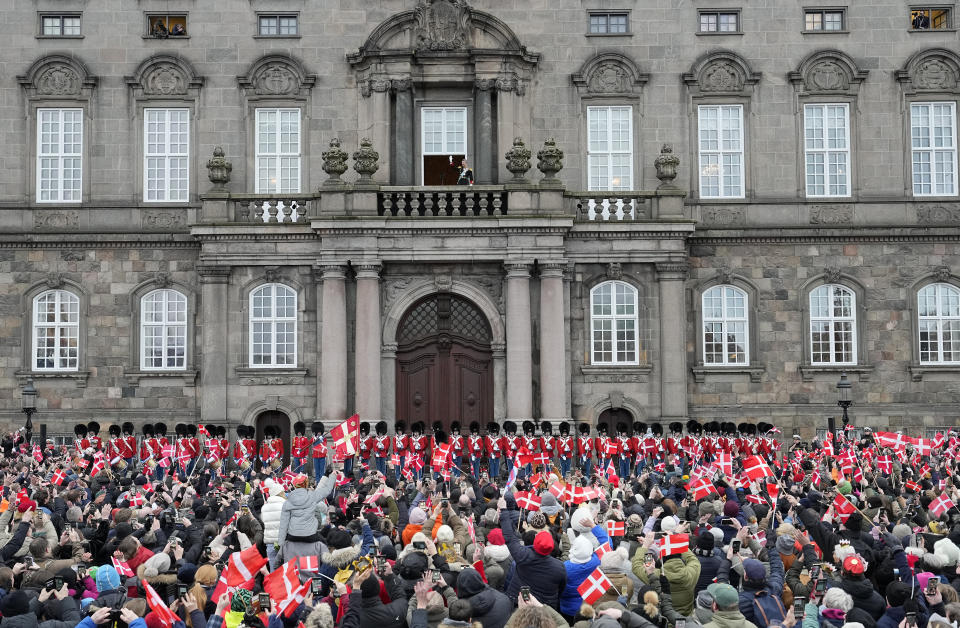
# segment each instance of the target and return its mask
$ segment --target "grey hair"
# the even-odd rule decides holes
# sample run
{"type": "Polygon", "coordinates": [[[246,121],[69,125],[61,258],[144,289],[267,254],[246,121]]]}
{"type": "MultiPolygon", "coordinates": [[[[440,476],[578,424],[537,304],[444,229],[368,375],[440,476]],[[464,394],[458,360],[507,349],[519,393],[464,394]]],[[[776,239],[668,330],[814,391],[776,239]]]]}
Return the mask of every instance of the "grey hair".
{"type": "Polygon", "coordinates": [[[824,595],[823,600],[824,607],[838,609],[848,613],[853,607],[853,599],[847,592],[839,588],[835,587],[827,590],[824,595]]]}

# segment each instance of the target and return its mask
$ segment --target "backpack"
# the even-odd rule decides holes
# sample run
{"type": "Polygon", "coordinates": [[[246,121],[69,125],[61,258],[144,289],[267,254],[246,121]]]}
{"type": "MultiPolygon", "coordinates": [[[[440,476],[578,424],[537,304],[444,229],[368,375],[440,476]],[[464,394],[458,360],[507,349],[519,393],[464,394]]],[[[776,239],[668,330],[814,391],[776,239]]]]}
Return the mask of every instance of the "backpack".
{"type": "Polygon", "coordinates": [[[755,592],[752,602],[752,608],[754,616],[754,623],[759,625],[766,626],[773,624],[782,624],[785,617],[786,613],[783,603],[779,596],[772,595],[766,590],[755,592]]]}

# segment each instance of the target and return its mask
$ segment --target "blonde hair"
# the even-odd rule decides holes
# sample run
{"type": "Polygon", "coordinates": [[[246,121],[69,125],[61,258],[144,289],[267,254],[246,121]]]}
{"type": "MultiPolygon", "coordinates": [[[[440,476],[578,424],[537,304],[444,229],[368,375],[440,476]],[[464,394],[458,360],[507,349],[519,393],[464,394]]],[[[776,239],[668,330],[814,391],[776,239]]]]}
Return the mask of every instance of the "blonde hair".
{"type": "Polygon", "coordinates": [[[644,606],[643,604],[644,611],[648,617],[652,618],[659,615],[659,597],[657,593],[651,590],[646,592],[643,597],[644,606]]]}
{"type": "MultiPolygon", "coordinates": [[[[203,611],[206,605],[208,599],[205,591],[202,585],[196,582],[194,586],[189,589],[187,595],[192,597],[199,610],[203,611]]],[[[206,628],[203,626],[193,626],[190,615],[188,613],[186,621],[186,626],[189,628],[206,628]]]]}

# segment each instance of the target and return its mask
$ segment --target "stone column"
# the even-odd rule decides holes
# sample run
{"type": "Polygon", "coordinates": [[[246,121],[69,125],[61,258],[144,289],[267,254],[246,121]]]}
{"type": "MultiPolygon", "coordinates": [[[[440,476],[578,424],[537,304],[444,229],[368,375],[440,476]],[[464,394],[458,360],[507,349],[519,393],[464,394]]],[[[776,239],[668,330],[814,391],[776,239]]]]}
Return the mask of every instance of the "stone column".
{"type": "Polygon", "coordinates": [[[363,421],[374,423],[382,418],[380,401],[381,397],[381,332],[379,275],[381,267],[380,263],[363,263],[356,267],[357,274],[355,364],[355,401],[354,408],[363,421]]]}
{"type": "Polygon", "coordinates": [[[381,399],[380,404],[383,420],[387,421],[390,434],[394,431],[393,423],[396,416],[396,356],[398,345],[395,343],[381,345],[381,399]]]}
{"type": "MultiPolygon", "coordinates": [[[[391,133],[391,92],[392,81],[382,77],[374,77],[361,84],[361,99],[358,114],[358,128],[365,130],[366,136],[370,138],[374,146],[380,149],[380,154],[378,175],[384,177],[384,181],[392,181],[393,171],[390,151],[386,149],[394,142],[391,133]]],[[[352,153],[352,148],[347,150],[352,153]]]]}
{"type": "Polygon", "coordinates": [[[684,295],[685,280],[687,276],[687,265],[683,262],[656,263],[660,305],[660,335],[661,413],[663,420],[683,421],[687,415],[686,365],[686,311],[684,295]]]}
{"type": "Polygon", "coordinates": [[[474,111],[475,157],[474,175],[476,184],[493,184],[496,180],[494,153],[495,137],[495,128],[493,117],[492,95],[496,83],[495,79],[477,79],[475,83],[475,107],[474,111]]]}
{"type": "Polygon", "coordinates": [[[393,80],[392,87],[395,93],[394,128],[394,173],[393,184],[398,185],[417,185],[414,179],[415,175],[414,114],[412,83],[411,79],[393,80]]]}
{"type": "Polygon", "coordinates": [[[320,379],[320,415],[322,420],[330,422],[341,422],[347,417],[347,335],[345,281],[346,267],[338,264],[322,265],[321,354],[320,379]]]}
{"type": "Polygon", "coordinates": [[[201,341],[202,353],[201,376],[201,396],[200,418],[205,423],[226,423],[228,419],[227,384],[229,357],[229,302],[228,287],[232,268],[224,266],[198,265],[197,269],[201,284],[201,341]]]}
{"type": "Polygon", "coordinates": [[[533,418],[532,405],[532,352],[530,295],[529,291],[530,265],[526,263],[507,263],[506,291],[506,345],[507,383],[506,418],[517,422],[533,418]]]}
{"type": "Polygon", "coordinates": [[[563,271],[566,266],[562,263],[549,262],[540,265],[540,409],[542,419],[553,421],[562,420],[566,415],[566,401],[567,397],[565,359],[564,290],[563,271]]]}
{"type": "Polygon", "coordinates": [[[502,343],[494,343],[491,347],[492,351],[493,365],[494,399],[494,421],[501,423],[506,419],[506,397],[507,381],[506,356],[505,345],[502,343]]]}

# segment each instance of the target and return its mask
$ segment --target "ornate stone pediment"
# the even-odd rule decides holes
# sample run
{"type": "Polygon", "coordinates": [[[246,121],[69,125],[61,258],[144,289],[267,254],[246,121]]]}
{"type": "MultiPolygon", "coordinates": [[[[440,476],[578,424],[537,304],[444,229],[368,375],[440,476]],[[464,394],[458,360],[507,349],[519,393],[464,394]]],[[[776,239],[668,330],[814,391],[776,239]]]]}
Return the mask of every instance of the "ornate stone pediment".
{"type": "Polygon", "coordinates": [[[788,79],[802,92],[813,94],[827,94],[840,93],[855,94],[862,82],[869,73],[865,70],[860,70],[852,59],[840,51],[834,50],[824,50],[812,54],[802,61],[796,70],[788,73],[788,79]]]}
{"type": "Polygon", "coordinates": [[[76,58],[62,55],[50,55],[37,60],[25,74],[17,77],[18,82],[32,99],[65,99],[88,100],[97,83],[97,77],[91,75],[83,63],[76,58]]]}
{"type": "Polygon", "coordinates": [[[184,59],[168,55],[154,55],[141,63],[134,75],[126,77],[126,82],[130,88],[134,90],[136,97],[182,99],[196,99],[200,88],[203,84],[203,78],[198,76],[190,64],[184,59]]]}
{"type": "Polygon", "coordinates": [[[896,72],[896,77],[903,87],[906,93],[911,94],[921,92],[957,93],[960,85],[960,56],[950,50],[937,48],[925,50],[914,54],[907,62],[904,68],[896,72]]]}
{"type": "Polygon", "coordinates": [[[245,76],[238,77],[238,82],[249,99],[267,99],[279,97],[305,99],[316,82],[317,78],[316,74],[307,74],[301,63],[292,57],[281,55],[268,55],[255,62],[245,76]]]}
{"type": "Polygon", "coordinates": [[[419,0],[414,12],[416,21],[414,48],[418,50],[447,51],[460,50],[470,46],[470,8],[464,0],[419,0]]]}
{"type": "Polygon", "coordinates": [[[702,57],[693,64],[690,71],[682,75],[683,80],[687,84],[694,96],[711,95],[733,95],[749,97],[752,90],[752,86],[759,82],[761,75],[751,70],[745,60],[735,53],[727,51],[716,51],[702,57]]]}
{"type": "Polygon", "coordinates": [[[573,83],[577,86],[581,96],[599,97],[606,96],[627,97],[639,94],[640,90],[649,78],[647,74],[640,72],[638,66],[627,56],[617,52],[605,52],[597,55],[585,62],[578,72],[571,76],[573,83]]]}

